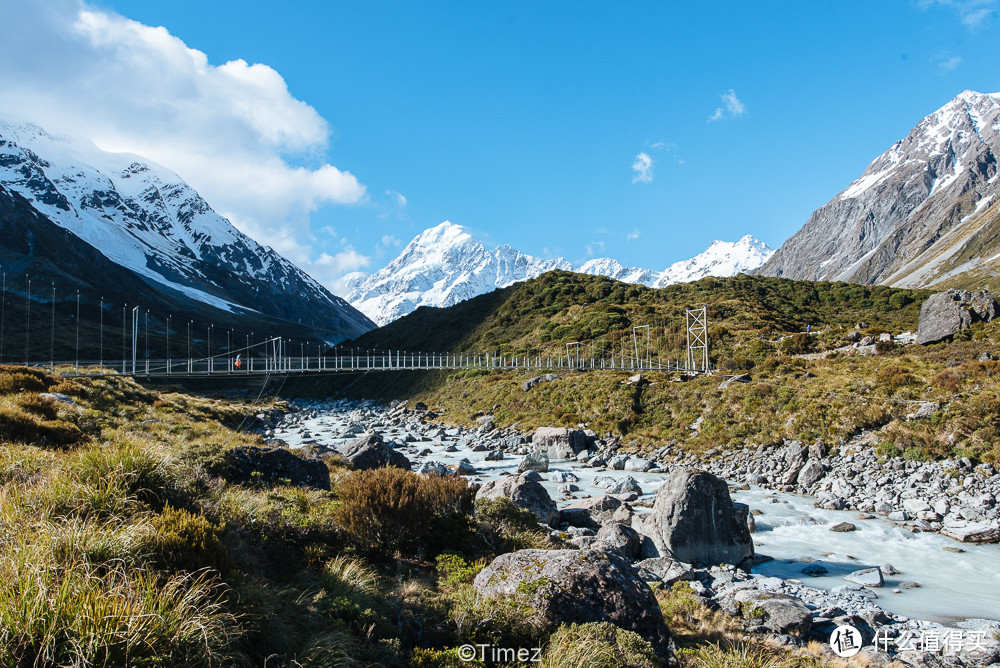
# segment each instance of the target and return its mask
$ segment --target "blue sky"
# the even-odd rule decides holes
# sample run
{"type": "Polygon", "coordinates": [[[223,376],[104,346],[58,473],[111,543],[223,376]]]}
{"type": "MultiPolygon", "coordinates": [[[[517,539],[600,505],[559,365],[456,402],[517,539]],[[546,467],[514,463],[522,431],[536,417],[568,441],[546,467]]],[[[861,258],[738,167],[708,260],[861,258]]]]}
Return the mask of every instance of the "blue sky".
{"type": "Polygon", "coordinates": [[[49,40],[48,65],[15,65],[0,81],[6,88],[0,114],[30,116],[58,131],[88,133],[102,147],[143,153],[176,170],[241,227],[285,254],[330,286],[349,269],[376,270],[415,234],[446,219],[464,225],[489,244],[507,243],[532,254],[578,260],[607,255],[630,265],[658,269],[702,251],[713,239],[734,240],[749,232],[775,248],[918,121],[965,89],[1000,92],[997,61],[999,0],[718,3],[580,2],[211,2],[184,0],[52,0],[44,10],[23,8],[14,0],[0,0],[18,33],[35,44],[49,40]],[[60,56],[128,77],[148,66],[140,84],[120,85],[108,74],[93,87],[117,102],[60,113],[51,88],[60,84],[60,56]],[[176,64],[180,48],[204,53],[206,62],[176,64]],[[246,179],[224,178],[249,163],[275,171],[248,171],[246,179]]]}

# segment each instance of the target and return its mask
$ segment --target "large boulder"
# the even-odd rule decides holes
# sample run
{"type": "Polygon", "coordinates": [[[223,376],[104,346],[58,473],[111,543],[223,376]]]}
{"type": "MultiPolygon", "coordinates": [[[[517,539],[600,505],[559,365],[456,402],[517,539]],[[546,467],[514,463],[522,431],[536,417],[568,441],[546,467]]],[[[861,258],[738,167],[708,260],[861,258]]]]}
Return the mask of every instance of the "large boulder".
{"type": "Polygon", "coordinates": [[[330,490],[330,481],[329,470],[324,462],[318,459],[300,457],[287,450],[279,448],[261,448],[253,446],[239,446],[225,453],[228,466],[227,480],[242,484],[263,484],[267,485],[284,484],[330,490]]]}
{"type": "Polygon", "coordinates": [[[641,538],[637,531],[628,525],[614,522],[603,525],[596,535],[596,539],[619,551],[622,555],[633,560],[638,555],[641,542],[641,538]]]}
{"type": "Polygon", "coordinates": [[[583,430],[554,427],[539,427],[532,436],[532,443],[539,447],[546,449],[550,459],[575,459],[576,455],[587,448],[587,438],[583,430]]]}
{"type": "Polygon", "coordinates": [[[724,480],[704,471],[678,470],[670,475],[658,492],[651,512],[643,521],[640,530],[648,539],[643,541],[642,553],[645,558],[668,556],[681,562],[711,565],[727,563],[749,570],[754,554],[754,547],[746,522],[746,507],[735,508],[724,480]]]}
{"type": "Polygon", "coordinates": [[[774,633],[795,635],[801,638],[808,637],[812,622],[812,612],[801,599],[790,595],[762,591],[755,589],[744,589],[736,592],[733,598],[743,616],[751,619],[774,633]]]}
{"type": "Polygon", "coordinates": [[[827,474],[824,465],[818,459],[810,459],[798,472],[796,479],[797,483],[804,488],[808,488],[820,480],[827,474]]]}
{"type": "Polygon", "coordinates": [[[527,391],[531,390],[535,386],[543,382],[551,382],[559,379],[559,377],[552,373],[546,374],[536,377],[534,377],[522,383],[521,386],[522,390],[527,391]]]}
{"type": "MultiPolygon", "coordinates": [[[[557,526],[560,518],[560,514],[555,503],[542,485],[528,474],[524,474],[517,476],[491,481],[483,485],[476,494],[476,499],[508,498],[517,506],[533,513],[541,523],[553,527],[557,526]]],[[[531,472],[537,477],[537,473],[531,472]]]]}
{"type": "Polygon", "coordinates": [[[991,320],[997,315],[998,305],[993,295],[987,291],[950,290],[929,296],[921,307],[917,339],[917,344],[927,344],[943,340],[969,327],[972,323],[991,320]]]}
{"type": "Polygon", "coordinates": [[[522,473],[531,470],[541,473],[548,472],[549,466],[549,457],[547,453],[544,449],[534,449],[527,454],[522,460],[518,468],[518,473],[522,473]]]}
{"type": "Polygon", "coordinates": [[[629,505],[614,497],[607,495],[601,495],[574,502],[564,507],[561,512],[561,520],[572,526],[597,529],[606,523],[615,522],[631,524],[632,510],[629,505]]]}
{"type": "Polygon", "coordinates": [[[387,445],[378,433],[366,433],[338,449],[339,453],[343,455],[356,469],[374,469],[388,467],[395,467],[409,470],[413,467],[406,456],[387,445]]]}
{"type": "Polygon", "coordinates": [[[621,628],[635,632],[650,643],[660,656],[674,664],[674,644],[652,590],[638,575],[627,560],[614,552],[589,549],[577,550],[532,550],[519,551],[499,556],[474,579],[474,587],[477,593],[488,598],[501,597],[515,597],[532,607],[544,623],[555,625],[575,623],[610,622],[621,628]]]}

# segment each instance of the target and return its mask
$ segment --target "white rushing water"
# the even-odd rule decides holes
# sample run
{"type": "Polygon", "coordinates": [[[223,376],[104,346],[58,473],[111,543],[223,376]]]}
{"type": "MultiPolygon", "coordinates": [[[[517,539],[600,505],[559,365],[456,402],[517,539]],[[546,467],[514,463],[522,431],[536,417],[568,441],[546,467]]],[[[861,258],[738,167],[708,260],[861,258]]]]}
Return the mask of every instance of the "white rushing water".
{"type": "MultiPolygon", "coordinates": [[[[855,511],[835,511],[816,508],[811,497],[756,489],[734,491],[733,498],[762,513],[756,516],[757,532],[753,536],[756,551],[775,559],[754,568],[755,573],[802,580],[807,585],[826,590],[846,584],[842,576],[858,569],[892,564],[901,574],[886,577],[886,587],[876,590],[880,608],[915,619],[945,623],[964,618],[1000,619],[1000,552],[997,545],[967,545],[935,533],[914,533],[880,518],[860,520],[855,511]],[[827,575],[811,578],[801,571],[810,562],[819,562],[829,571],[827,575]],[[856,525],[857,531],[840,533],[829,530],[835,524],[846,521],[856,525]],[[900,588],[901,584],[916,582],[919,588],[900,588]],[[963,549],[963,553],[948,552],[945,547],[963,549]]],[[[552,461],[542,483],[561,508],[575,500],[606,493],[592,484],[596,476],[609,476],[616,479],[632,476],[644,491],[640,501],[652,502],[656,492],[665,481],[667,474],[618,471],[583,467],[574,461],[552,461]],[[550,482],[552,472],[567,471],[577,476],[579,491],[568,497],[557,490],[564,483],[550,482]]],[[[485,461],[486,452],[473,452],[466,437],[450,437],[414,443],[404,452],[416,467],[431,460],[449,466],[468,458],[479,472],[470,480],[483,483],[516,472],[522,458],[507,454],[502,461],[485,461]],[[426,449],[432,452],[424,457],[416,454],[426,449]],[[445,451],[451,445],[455,452],[445,451]]],[[[309,441],[332,447],[346,442],[342,434],[352,407],[341,403],[338,408],[326,410],[288,429],[276,429],[275,436],[296,448],[309,441]]]]}

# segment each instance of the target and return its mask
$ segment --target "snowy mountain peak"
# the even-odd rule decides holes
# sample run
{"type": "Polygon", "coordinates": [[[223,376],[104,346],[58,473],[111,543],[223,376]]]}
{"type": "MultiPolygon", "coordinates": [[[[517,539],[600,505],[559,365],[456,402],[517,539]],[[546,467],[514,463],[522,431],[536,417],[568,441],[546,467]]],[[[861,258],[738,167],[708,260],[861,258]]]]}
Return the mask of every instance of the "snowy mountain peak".
{"type": "Polygon", "coordinates": [[[802,228],[790,238],[760,272],[766,275],[808,280],[839,280],[910,287],[923,287],[950,280],[995,261],[999,247],[991,226],[997,211],[989,204],[999,195],[997,174],[1000,151],[1000,93],[986,94],[967,89],[922,119],[901,139],[872,161],[856,180],[824,206],[816,210],[802,228]]]}
{"type": "Polygon", "coordinates": [[[592,258],[576,268],[564,258],[546,259],[532,257],[505,244],[491,250],[476,240],[462,226],[447,221],[418,234],[387,266],[371,275],[356,272],[344,278],[349,302],[381,326],[422,306],[445,306],[558,269],[608,277],[621,281],[659,287],[682,281],[696,280],[708,275],[727,276],[754,269],[765,261],[773,251],[749,235],[734,243],[715,241],[704,253],[690,260],[673,265],[664,272],[625,266],[611,258],[592,258]]]}
{"type": "Polygon", "coordinates": [[[253,310],[297,322],[313,322],[323,329],[343,331],[353,336],[372,327],[370,322],[287,260],[241,233],[225,218],[216,213],[203,198],[176,173],[138,155],[103,151],[91,142],[49,133],[35,124],[0,121],[0,184],[26,198],[34,209],[93,248],[109,260],[162,287],[225,310],[253,310]]]}

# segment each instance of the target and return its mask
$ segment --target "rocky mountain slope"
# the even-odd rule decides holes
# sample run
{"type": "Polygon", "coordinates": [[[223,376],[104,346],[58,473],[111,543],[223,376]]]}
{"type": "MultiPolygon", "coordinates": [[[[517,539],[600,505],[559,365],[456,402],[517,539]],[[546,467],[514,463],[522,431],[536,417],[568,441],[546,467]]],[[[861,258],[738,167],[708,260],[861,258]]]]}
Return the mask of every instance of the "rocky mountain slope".
{"type": "Polygon", "coordinates": [[[624,282],[660,287],[680,282],[693,281],[706,276],[732,276],[758,267],[769,258],[773,251],[749,235],[734,243],[714,241],[705,252],[689,260],[675,263],[662,272],[625,266],[611,258],[594,258],[577,267],[563,258],[551,259],[536,258],[504,245],[491,249],[477,241],[462,227],[446,221],[417,235],[388,266],[370,275],[357,273],[348,277],[347,300],[377,323],[383,325],[411,312],[421,305],[444,307],[557,269],[607,277],[624,282]]]}
{"type": "Polygon", "coordinates": [[[194,302],[231,312],[253,312],[314,328],[317,336],[333,341],[357,335],[373,327],[372,322],[278,254],[241,233],[175,173],[135,155],[106,153],[88,142],[50,135],[36,125],[0,122],[0,185],[22,196],[38,214],[71,234],[68,244],[85,244],[144,283],[194,302]]]}
{"type": "Polygon", "coordinates": [[[997,156],[1000,151],[1000,94],[984,94],[967,90],[918,123],[909,134],[872,162],[859,178],[827,204],[815,211],[805,225],[758,271],[763,275],[812,280],[835,280],[909,287],[977,286],[988,282],[1000,267],[1000,201],[998,197],[997,156]]]}

